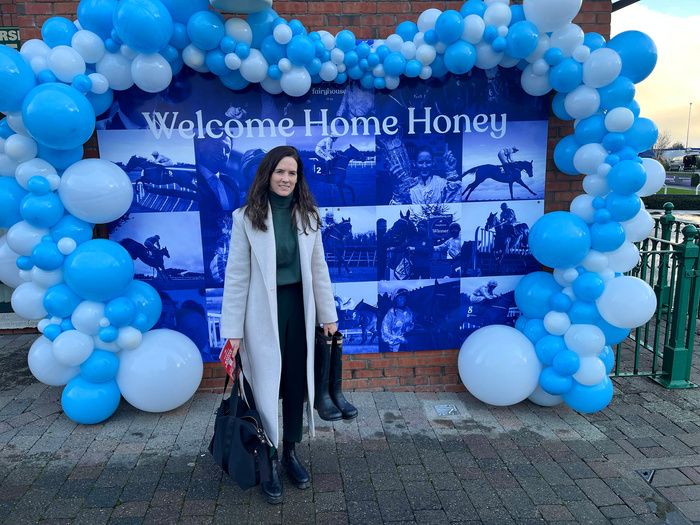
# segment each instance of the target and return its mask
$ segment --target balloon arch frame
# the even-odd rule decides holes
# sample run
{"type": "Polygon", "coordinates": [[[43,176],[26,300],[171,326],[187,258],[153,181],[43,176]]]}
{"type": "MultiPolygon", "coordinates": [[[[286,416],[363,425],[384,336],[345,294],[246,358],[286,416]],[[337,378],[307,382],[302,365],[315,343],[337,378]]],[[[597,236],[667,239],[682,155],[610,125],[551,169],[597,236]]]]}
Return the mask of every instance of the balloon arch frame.
{"type": "Polygon", "coordinates": [[[651,120],[639,117],[634,85],[651,74],[657,59],[655,44],[643,33],[628,30],[607,42],[599,33],[586,33],[572,22],[583,0],[524,0],[523,5],[510,5],[508,0],[468,0],[459,11],[427,9],[414,21],[403,21],[386,40],[357,41],[352,31],[308,31],[299,20],[283,20],[271,8],[271,0],[211,0],[214,7],[249,15],[226,20],[204,0],[81,0],[75,21],[55,16],[43,23],[42,39],[27,40],[19,52],[0,45],[0,110],[7,114],[0,127],[0,228],[10,228],[0,239],[0,280],[15,288],[11,304],[18,315],[38,321],[41,334],[27,355],[30,369],[38,380],[53,386],[65,385],[61,400],[66,415],[80,424],[103,422],[115,412],[122,396],[140,410],[162,412],[182,405],[197,389],[203,372],[197,347],[186,336],[170,330],[152,330],[161,313],[160,297],[150,285],[134,279],[132,258],[117,242],[92,238],[93,225],[116,220],[129,209],[133,191],[126,173],[109,161],[83,158],[83,145],[94,133],[96,117],[111,106],[114,91],[136,86],[147,92],[162,92],[183,67],[212,72],[233,91],[258,82],[267,92],[301,96],[315,83],[359,81],[366,89],[396,89],[402,77],[425,79],[469,72],[472,68],[519,67],[524,91],[536,97],[554,91],[553,113],[562,120],[575,120],[575,131],[555,145],[554,162],[565,175],[585,175],[582,194],[573,199],[569,212],[546,213],[531,227],[530,244],[534,258],[555,271],[530,273],[517,285],[515,298],[522,315],[514,328],[496,325],[480,329],[466,340],[459,354],[460,377],[470,392],[485,403],[505,406],[527,399],[547,407],[564,402],[581,413],[602,410],[612,400],[613,388],[608,375],[615,359],[610,347],[652,317],[656,307],[655,293],[643,280],[623,275],[637,264],[640,254],[633,243],[648,236],[654,224],[639,197],[655,193],[664,184],[664,170],[657,161],[638,157],[655,143],[659,131],[651,120]]]}

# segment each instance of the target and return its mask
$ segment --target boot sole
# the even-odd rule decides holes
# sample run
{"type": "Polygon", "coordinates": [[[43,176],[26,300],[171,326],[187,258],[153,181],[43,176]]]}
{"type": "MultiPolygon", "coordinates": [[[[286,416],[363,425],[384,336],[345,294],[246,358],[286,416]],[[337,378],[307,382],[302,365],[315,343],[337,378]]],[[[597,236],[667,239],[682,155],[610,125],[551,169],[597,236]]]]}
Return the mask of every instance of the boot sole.
{"type": "Polygon", "coordinates": [[[277,496],[273,496],[263,493],[263,495],[268,504],[275,505],[279,504],[283,502],[283,495],[277,496]]]}
{"type": "Polygon", "coordinates": [[[343,416],[342,419],[345,420],[350,420],[354,419],[358,417],[358,413],[356,413],[350,416],[343,416]]]}
{"type": "Polygon", "coordinates": [[[338,421],[344,419],[342,415],[338,417],[328,418],[322,417],[319,413],[319,418],[323,420],[324,421],[338,421]]]}
{"type": "Polygon", "coordinates": [[[310,481],[299,483],[295,483],[290,477],[290,482],[298,489],[303,490],[308,489],[311,485],[310,481]]]}

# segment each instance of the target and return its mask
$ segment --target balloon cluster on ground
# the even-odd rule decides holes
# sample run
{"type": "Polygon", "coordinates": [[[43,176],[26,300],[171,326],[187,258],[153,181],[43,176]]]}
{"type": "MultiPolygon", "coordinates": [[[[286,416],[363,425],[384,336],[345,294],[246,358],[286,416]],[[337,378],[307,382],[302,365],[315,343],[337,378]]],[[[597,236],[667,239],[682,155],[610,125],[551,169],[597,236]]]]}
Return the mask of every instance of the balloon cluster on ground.
{"type": "Polygon", "coordinates": [[[0,124],[0,228],[9,228],[0,239],[0,280],[16,288],[11,301],[17,314],[38,321],[42,335],[29,352],[30,369],[39,380],[51,385],[66,385],[62,400],[66,414],[80,423],[95,423],[110,416],[122,396],[143,410],[168,410],[185,401],[195,391],[202,369],[196,346],[184,336],[162,330],[150,331],[160,316],[160,298],[151,286],[133,279],[133,260],[118,243],[92,239],[92,225],[116,220],[127,211],[133,197],[129,179],[117,165],[100,159],[83,159],[83,145],[93,135],[96,119],[113,103],[113,93],[133,87],[153,93],[165,90],[182,67],[215,74],[227,88],[238,91],[255,82],[270,93],[301,97],[316,83],[357,81],[366,89],[396,89],[404,77],[425,79],[497,67],[520,69],[523,90],[536,97],[555,91],[553,110],[561,120],[575,120],[575,133],[561,140],[553,151],[557,168],[569,175],[585,174],[584,193],[573,200],[570,212],[547,213],[531,228],[530,245],[534,256],[555,273],[536,272],[523,278],[515,293],[522,316],[514,328],[497,326],[478,331],[466,341],[459,357],[462,380],[470,391],[487,403],[511,404],[527,398],[547,406],[563,401],[586,413],[604,408],[612,397],[610,347],[651,317],[655,307],[654,294],[644,282],[621,274],[634,267],[640,255],[633,243],[646,237],[653,224],[639,197],[655,193],[665,181],[662,166],[637,154],[653,146],[658,132],[652,121],[640,117],[633,86],[648,76],[656,62],[656,49],[648,36],[632,30],[609,41],[572,23],[583,0],[524,0],[523,5],[509,5],[509,0],[469,0],[458,10],[427,9],[414,21],[404,21],[384,40],[358,41],[352,32],[308,31],[300,21],[280,18],[266,0],[212,0],[212,5],[248,15],[226,19],[204,0],[80,0],[76,21],[54,16],[41,27],[42,39],[27,40],[19,52],[0,45],[0,111],[8,115],[0,124]]]}

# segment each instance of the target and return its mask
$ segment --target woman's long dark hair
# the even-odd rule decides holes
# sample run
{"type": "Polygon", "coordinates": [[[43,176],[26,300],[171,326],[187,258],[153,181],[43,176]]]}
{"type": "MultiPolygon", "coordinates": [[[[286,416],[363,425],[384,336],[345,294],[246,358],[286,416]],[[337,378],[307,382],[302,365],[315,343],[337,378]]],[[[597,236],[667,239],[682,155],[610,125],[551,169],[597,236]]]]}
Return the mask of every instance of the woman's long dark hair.
{"type": "Polygon", "coordinates": [[[287,157],[293,158],[297,164],[297,182],[293,191],[292,208],[292,215],[298,215],[304,234],[309,230],[315,231],[322,226],[316,203],[304,176],[303,164],[298,150],[290,146],[278,146],[269,151],[264,157],[257,168],[256,174],[247,196],[247,206],[245,214],[251,221],[254,228],[263,231],[267,231],[265,220],[267,216],[271,176],[280,161],[287,157]]]}

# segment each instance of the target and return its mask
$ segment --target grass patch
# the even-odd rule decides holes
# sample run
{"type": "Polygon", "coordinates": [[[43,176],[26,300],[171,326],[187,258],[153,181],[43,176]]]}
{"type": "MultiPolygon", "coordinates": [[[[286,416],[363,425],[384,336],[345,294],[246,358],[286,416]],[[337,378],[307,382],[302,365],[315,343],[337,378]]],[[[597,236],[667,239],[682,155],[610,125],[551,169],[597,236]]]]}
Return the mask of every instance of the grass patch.
{"type": "MultiPolygon", "coordinates": [[[[663,187],[656,195],[662,195],[666,194],[671,195],[691,195],[695,196],[695,189],[676,188],[670,187],[666,189],[665,193],[663,187]]],[[[700,195],[697,196],[700,197],[700,195]]]]}

